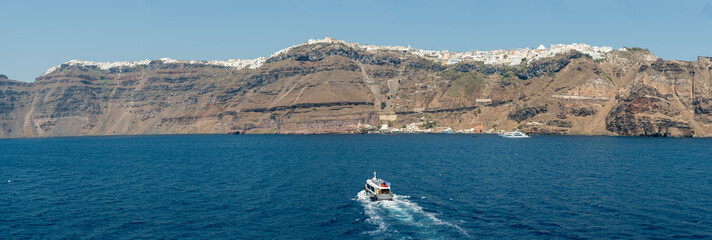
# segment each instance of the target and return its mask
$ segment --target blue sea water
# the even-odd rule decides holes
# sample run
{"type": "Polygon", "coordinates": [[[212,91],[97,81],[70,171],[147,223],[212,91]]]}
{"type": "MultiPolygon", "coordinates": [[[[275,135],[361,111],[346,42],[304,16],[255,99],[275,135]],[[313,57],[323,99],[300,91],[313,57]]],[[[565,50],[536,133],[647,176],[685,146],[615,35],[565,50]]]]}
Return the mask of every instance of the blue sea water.
{"type": "Polygon", "coordinates": [[[81,137],[0,140],[0,239],[378,239],[597,239],[712,238],[712,139],[551,136],[535,136],[530,139],[503,139],[490,135],[318,135],[296,136],[264,135],[204,135],[81,137]],[[392,184],[395,201],[370,202],[361,188],[374,171],[392,184]]]}

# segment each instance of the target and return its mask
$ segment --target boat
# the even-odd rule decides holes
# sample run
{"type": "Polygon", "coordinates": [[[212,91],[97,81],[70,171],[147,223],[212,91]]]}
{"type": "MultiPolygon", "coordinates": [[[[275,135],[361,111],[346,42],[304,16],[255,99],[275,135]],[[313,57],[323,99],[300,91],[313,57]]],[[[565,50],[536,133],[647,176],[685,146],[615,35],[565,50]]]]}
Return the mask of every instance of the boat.
{"type": "Polygon", "coordinates": [[[449,127],[441,132],[444,134],[451,134],[455,133],[452,128],[449,127]]]}
{"type": "Polygon", "coordinates": [[[364,187],[367,193],[371,199],[378,201],[389,200],[393,200],[394,194],[391,193],[390,188],[390,183],[382,179],[378,179],[374,171],[374,178],[366,180],[366,184],[364,187]]]}
{"type": "Polygon", "coordinates": [[[503,134],[500,135],[500,137],[505,138],[529,138],[531,137],[523,133],[518,131],[519,130],[516,130],[512,132],[507,132],[503,134]]]}

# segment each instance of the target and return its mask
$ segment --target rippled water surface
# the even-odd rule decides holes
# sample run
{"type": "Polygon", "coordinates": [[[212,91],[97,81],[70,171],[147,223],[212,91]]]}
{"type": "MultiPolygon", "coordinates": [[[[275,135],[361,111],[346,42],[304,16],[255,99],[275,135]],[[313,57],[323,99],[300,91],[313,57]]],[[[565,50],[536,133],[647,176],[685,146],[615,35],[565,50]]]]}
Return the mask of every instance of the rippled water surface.
{"type": "Polygon", "coordinates": [[[712,139],[696,139],[550,136],[535,136],[530,139],[503,139],[489,135],[326,135],[304,136],[252,135],[226,136],[218,135],[95,137],[0,140],[0,239],[108,238],[295,239],[537,239],[566,238],[596,239],[649,238],[712,238],[712,139]],[[374,170],[390,182],[397,199],[390,202],[370,202],[361,189],[374,170]]]}

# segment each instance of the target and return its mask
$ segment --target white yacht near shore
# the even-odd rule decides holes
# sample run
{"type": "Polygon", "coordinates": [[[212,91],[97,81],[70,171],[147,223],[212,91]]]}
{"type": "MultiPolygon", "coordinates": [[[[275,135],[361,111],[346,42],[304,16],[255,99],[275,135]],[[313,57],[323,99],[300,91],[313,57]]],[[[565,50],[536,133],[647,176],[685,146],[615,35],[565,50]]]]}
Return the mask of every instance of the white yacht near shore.
{"type": "Polygon", "coordinates": [[[507,132],[503,134],[500,135],[500,137],[505,138],[529,138],[531,137],[525,134],[526,133],[519,132],[518,128],[517,130],[516,130],[512,132],[507,132]]]}

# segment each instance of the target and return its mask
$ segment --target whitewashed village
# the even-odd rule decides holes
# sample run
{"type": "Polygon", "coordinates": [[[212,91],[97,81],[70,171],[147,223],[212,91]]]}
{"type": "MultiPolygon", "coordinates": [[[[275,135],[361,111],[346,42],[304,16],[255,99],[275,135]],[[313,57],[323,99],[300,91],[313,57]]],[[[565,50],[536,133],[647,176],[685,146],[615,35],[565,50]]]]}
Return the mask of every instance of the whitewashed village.
{"type": "MultiPolygon", "coordinates": [[[[499,50],[482,51],[474,50],[467,52],[450,52],[447,50],[426,50],[400,46],[378,46],[348,42],[327,37],[323,39],[311,39],[306,42],[282,49],[269,56],[274,57],[287,52],[293,48],[307,45],[325,43],[343,44],[352,47],[362,49],[368,51],[399,51],[423,57],[447,65],[456,64],[465,61],[473,61],[484,62],[484,64],[499,65],[519,65],[523,61],[527,63],[540,59],[554,56],[558,54],[570,51],[577,51],[589,55],[594,59],[601,59],[605,57],[605,54],[613,50],[611,47],[603,47],[591,46],[583,43],[563,44],[552,44],[549,49],[542,45],[534,49],[525,48],[521,49],[499,50]]],[[[218,60],[203,61],[187,60],[176,60],[169,58],[161,58],[157,61],[168,63],[203,64],[241,69],[245,68],[254,69],[258,68],[263,65],[268,58],[266,56],[253,59],[240,59],[218,60]]],[[[146,59],[139,61],[101,62],[77,60],[71,60],[47,70],[43,75],[48,74],[57,70],[63,65],[73,66],[71,65],[95,66],[103,70],[126,67],[132,67],[151,64],[151,60],[146,59]]],[[[626,51],[625,47],[618,50],[621,51],[626,51]]]]}

